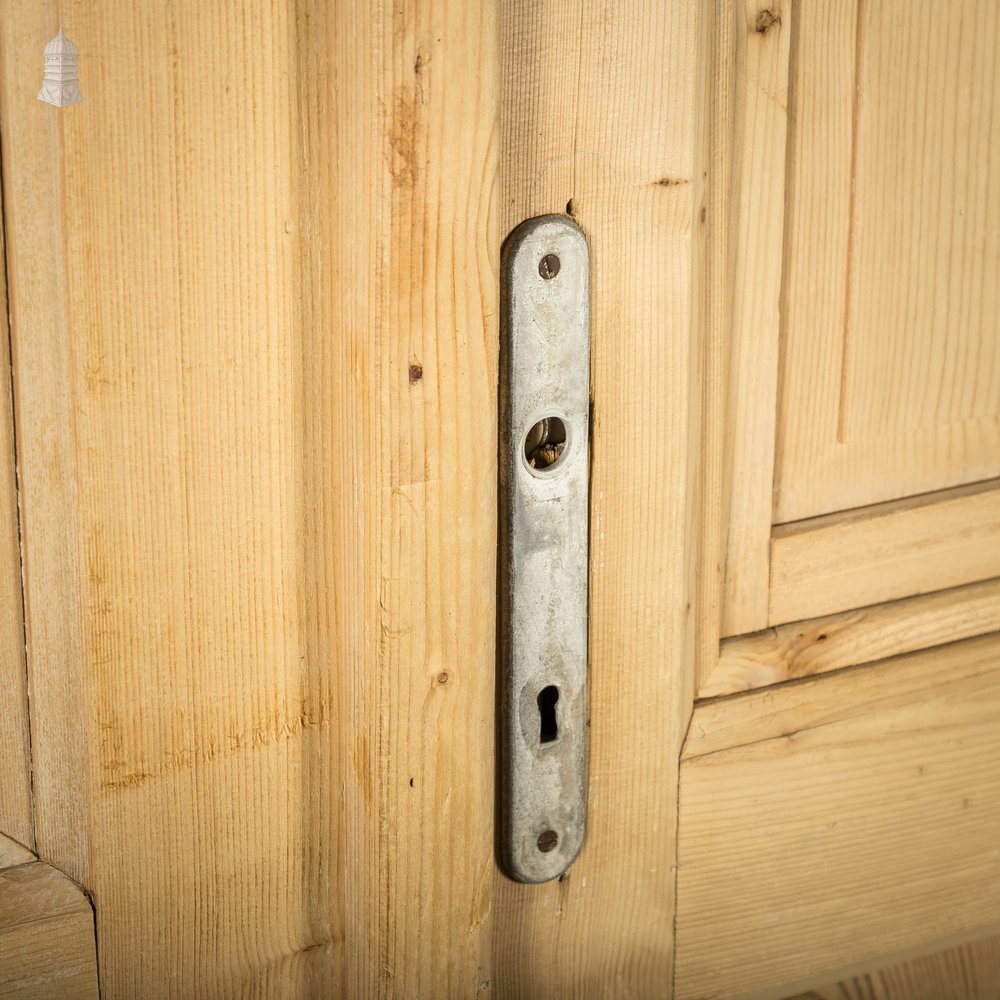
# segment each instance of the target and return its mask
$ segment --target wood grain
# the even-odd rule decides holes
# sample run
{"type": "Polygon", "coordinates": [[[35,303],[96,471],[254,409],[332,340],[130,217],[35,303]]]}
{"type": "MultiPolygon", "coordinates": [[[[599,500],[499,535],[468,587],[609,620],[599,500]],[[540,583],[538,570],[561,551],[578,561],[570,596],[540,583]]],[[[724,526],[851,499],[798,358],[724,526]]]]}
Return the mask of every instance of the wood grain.
{"type": "Polygon", "coordinates": [[[862,974],[834,985],[813,990],[789,1000],[998,1000],[1000,996],[1000,937],[994,936],[862,974]]]}
{"type": "Polygon", "coordinates": [[[991,481],[776,527],[772,543],[769,624],[778,625],[1000,576],[1000,481],[991,481]]]}
{"type": "MultiPolygon", "coordinates": [[[[701,469],[702,420],[718,434],[731,405],[759,419],[778,307],[776,247],[780,154],[756,135],[782,130],[782,60],[796,63],[790,6],[684,0],[365,3],[67,4],[16,2],[0,23],[0,82],[18,445],[22,463],[29,670],[33,698],[39,851],[94,890],[106,997],[662,997],[672,990],[676,920],[678,993],[809,988],[999,921],[995,848],[997,640],[980,639],[698,708],[685,753],[678,848],[678,758],[692,703],[692,666],[718,608],[691,607],[718,584],[720,546],[703,552],[702,502],[718,528],[731,495],[717,454],[701,469]],[[507,883],[492,861],[496,517],[497,256],[502,236],[527,216],[570,211],[590,238],[594,263],[590,826],[584,853],[562,881],[536,888],[507,883]],[[84,103],[62,112],[35,101],[41,49],[60,13],[80,50],[84,103]],[[719,329],[747,336],[729,388],[719,329]],[[731,149],[738,167],[729,183],[704,174],[731,149]],[[710,74],[736,52],[742,83],[710,74]],[[720,282],[735,295],[731,305],[710,300],[720,282]],[[715,136],[712,107],[733,118],[715,136]],[[765,371],[746,373],[760,343],[765,371]]],[[[881,601],[882,575],[858,572],[858,552],[894,581],[947,580],[990,563],[991,497],[979,489],[778,530],[778,587],[813,600],[881,601]]],[[[970,368],[956,356],[941,419],[965,413],[970,368]]],[[[794,8],[832,21],[831,63],[850,49],[837,34],[847,0],[794,8]]],[[[958,312],[987,338],[971,306],[981,275],[966,266],[958,312]]],[[[912,610],[865,628],[898,636],[912,610]]],[[[944,244],[993,239],[980,221],[944,244]]],[[[769,447],[752,421],[738,432],[769,447]]],[[[876,255],[857,228],[855,253],[876,255]]],[[[992,389],[977,382],[976,413],[992,389]]]]}
{"type": "Polygon", "coordinates": [[[647,0],[629,5],[595,2],[506,0],[501,4],[502,72],[499,192],[503,233],[532,215],[570,211],[589,238],[592,255],[592,385],[594,406],[591,493],[589,832],[581,854],[563,881],[535,887],[497,882],[493,990],[500,997],[661,997],[670,992],[674,903],[673,867],[677,757],[691,699],[692,618],[685,609],[692,598],[695,522],[693,466],[700,400],[694,390],[692,272],[695,201],[695,59],[702,5],[682,0],[647,0]]]}
{"type": "Polygon", "coordinates": [[[787,996],[901,958],[910,958],[1000,927],[1000,857],[996,852],[995,819],[1000,813],[1000,792],[995,777],[1000,748],[996,719],[1000,706],[1000,638],[990,636],[738,697],[705,703],[696,708],[682,766],[678,856],[677,997],[787,996]]]}
{"type": "MultiPolygon", "coordinates": [[[[497,546],[496,453],[498,358],[497,98],[498,50],[495,6],[438,0],[373,7],[359,0],[343,8],[313,2],[312,17],[328,19],[337,47],[327,50],[304,98],[336,91],[335,131],[323,114],[309,120],[319,154],[336,165],[313,190],[316,205],[335,199],[339,210],[316,235],[313,264],[323,282],[330,252],[340,272],[328,292],[343,350],[333,359],[343,392],[343,448],[349,464],[326,488],[361,491],[340,501],[344,517],[316,569],[340,592],[357,629],[333,667],[346,682],[349,755],[342,763],[347,785],[344,897],[349,920],[347,992],[352,996],[475,996],[493,977],[493,821],[496,550],[497,546]],[[362,542],[349,564],[336,558],[354,531],[362,542]]],[[[327,428],[318,420],[306,446],[323,450],[327,428]]]]}
{"type": "Polygon", "coordinates": [[[36,856],[23,845],[10,838],[0,834],[0,869],[20,865],[37,860],[36,856]]]}
{"type": "Polygon", "coordinates": [[[751,635],[722,640],[717,666],[698,689],[698,698],[714,697],[797,679],[996,631],[1000,625],[1000,580],[991,580],[800,622],[782,625],[751,635]]]}
{"type": "Polygon", "coordinates": [[[95,893],[106,996],[533,996],[549,982],[569,996],[660,995],[671,976],[677,752],[690,708],[696,388],[691,303],[697,5],[688,0],[654,0],[622,13],[607,4],[502,5],[500,13],[451,0],[376,7],[303,3],[74,7],[64,25],[79,47],[84,102],[62,116],[32,100],[36,63],[57,11],[24,3],[4,22],[3,139],[8,159],[16,388],[25,464],[29,654],[38,715],[40,845],[95,893]],[[592,813],[588,845],[567,881],[539,889],[509,885],[492,860],[497,256],[501,234],[525,216],[568,209],[569,202],[595,248],[595,337],[592,813]],[[498,37],[508,44],[504,123],[497,134],[498,37]]]}
{"type": "Polygon", "coordinates": [[[735,109],[735,76],[731,57],[737,23],[732,0],[701,7],[696,85],[696,130],[694,203],[697,208],[692,285],[694,316],[700,346],[692,373],[693,384],[701,386],[698,437],[701,457],[695,502],[702,515],[698,520],[696,587],[694,606],[694,671],[699,683],[713,671],[718,660],[724,592],[730,474],[726,444],[730,427],[726,388],[730,373],[729,241],[732,194],[731,167],[735,109]]]}
{"type": "Polygon", "coordinates": [[[0,997],[18,1000],[98,1000],[98,987],[93,912],[86,896],[69,878],[48,865],[35,862],[0,871],[0,997]]]}
{"type": "MultiPolygon", "coordinates": [[[[33,848],[34,838],[31,791],[29,730],[20,547],[12,398],[11,392],[6,264],[3,232],[0,226],[0,333],[0,719],[4,720],[0,728],[0,831],[33,848]]],[[[4,208],[0,193],[0,214],[4,208]]]]}
{"type": "Polygon", "coordinates": [[[1000,10],[992,0],[942,4],[926,0],[827,0],[798,4],[792,92],[785,312],[774,520],[786,522],[995,477],[1000,473],[1000,346],[996,318],[1000,309],[1000,161],[990,154],[1000,137],[1000,10]]]}
{"type": "Polygon", "coordinates": [[[106,997],[472,996],[490,976],[495,551],[496,221],[496,23],[491,8],[444,0],[429,4],[217,3],[62,5],[64,27],[79,47],[83,103],[61,112],[35,100],[43,45],[59,22],[56,4],[17,2],[3,19],[3,129],[19,441],[24,480],[29,652],[34,699],[39,850],[95,892],[103,989],[106,997]]]}
{"type": "Polygon", "coordinates": [[[751,632],[767,625],[767,584],[769,570],[779,344],[779,302],[782,278],[788,73],[793,4],[760,0],[742,0],[735,4],[731,64],[735,90],[732,146],[729,253],[730,285],[721,292],[731,301],[731,372],[728,446],[731,464],[723,623],[723,635],[751,632]]]}

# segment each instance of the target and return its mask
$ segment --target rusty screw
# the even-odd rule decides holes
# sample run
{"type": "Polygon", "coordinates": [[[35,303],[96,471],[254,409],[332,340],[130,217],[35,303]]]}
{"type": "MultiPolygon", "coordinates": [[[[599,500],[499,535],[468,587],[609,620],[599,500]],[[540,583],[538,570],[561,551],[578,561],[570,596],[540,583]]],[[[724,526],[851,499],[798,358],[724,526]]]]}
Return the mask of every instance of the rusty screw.
{"type": "Polygon", "coordinates": [[[556,254],[548,253],[540,260],[538,269],[541,277],[546,280],[554,278],[559,272],[561,264],[559,257],[556,254]]]}
{"type": "Polygon", "coordinates": [[[556,832],[552,830],[548,830],[539,835],[537,845],[540,851],[544,853],[550,852],[557,846],[558,840],[558,836],[556,832]]]}

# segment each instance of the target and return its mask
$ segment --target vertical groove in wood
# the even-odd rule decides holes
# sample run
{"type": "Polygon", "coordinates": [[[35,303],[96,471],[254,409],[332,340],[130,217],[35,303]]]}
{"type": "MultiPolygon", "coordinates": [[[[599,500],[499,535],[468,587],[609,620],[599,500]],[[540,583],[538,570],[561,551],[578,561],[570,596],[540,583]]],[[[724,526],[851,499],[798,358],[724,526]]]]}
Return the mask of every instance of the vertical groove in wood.
{"type": "MultiPolygon", "coordinates": [[[[0,831],[33,851],[35,845],[30,766],[30,732],[29,728],[20,542],[12,389],[6,260],[4,227],[0,222],[0,718],[4,719],[0,731],[0,831]]],[[[0,189],[0,221],[4,210],[3,193],[0,189]]],[[[0,145],[0,179],[2,175],[2,149],[0,145]]]]}
{"type": "Polygon", "coordinates": [[[855,320],[856,304],[854,290],[854,282],[857,265],[857,233],[859,222],[857,215],[857,196],[860,122],[862,110],[863,78],[865,47],[865,0],[857,0],[855,16],[854,55],[854,69],[852,95],[849,190],[847,216],[847,240],[844,289],[842,346],[839,373],[836,443],[841,446],[846,440],[847,402],[850,363],[852,330],[855,320]]]}
{"type": "Polygon", "coordinates": [[[505,1],[500,4],[502,51],[500,211],[504,235],[523,219],[550,212],[570,212],[590,239],[593,266],[592,323],[593,455],[591,489],[590,780],[588,830],[582,853],[562,880],[537,887],[498,880],[493,989],[498,997],[662,997],[670,990],[674,904],[674,852],[677,757],[689,706],[694,655],[691,566],[694,553],[692,461],[700,400],[692,387],[692,279],[695,196],[695,59],[699,5],[682,0],[648,0],[635,4],[505,1]]]}

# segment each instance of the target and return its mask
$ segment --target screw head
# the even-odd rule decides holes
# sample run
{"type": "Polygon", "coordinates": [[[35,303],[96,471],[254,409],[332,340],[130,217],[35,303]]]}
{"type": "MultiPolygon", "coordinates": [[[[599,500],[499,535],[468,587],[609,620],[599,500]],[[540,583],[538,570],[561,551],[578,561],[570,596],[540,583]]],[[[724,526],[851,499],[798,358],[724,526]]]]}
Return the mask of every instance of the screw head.
{"type": "Polygon", "coordinates": [[[541,852],[547,853],[553,850],[558,845],[558,836],[556,832],[552,830],[547,830],[538,836],[537,845],[541,852]]]}
{"type": "Polygon", "coordinates": [[[545,280],[549,280],[555,277],[559,272],[561,265],[559,257],[553,253],[548,253],[541,258],[538,268],[540,276],[545,280]]]}

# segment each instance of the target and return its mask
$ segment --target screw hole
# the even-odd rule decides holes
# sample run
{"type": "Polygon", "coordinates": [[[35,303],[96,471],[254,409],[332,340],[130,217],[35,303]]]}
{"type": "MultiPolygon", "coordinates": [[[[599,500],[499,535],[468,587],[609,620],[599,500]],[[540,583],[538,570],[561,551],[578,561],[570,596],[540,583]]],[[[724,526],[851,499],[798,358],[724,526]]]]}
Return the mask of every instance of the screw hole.
{"type": "Polygon", "coordinates": [[[559,417],[551,416],[538,421],[531,427],[525,439],[524,448],[525,457],[529,466],[533,469],[540,470],[549,469],[558,463],[566,451],[568,435],[565,423],[559,417]]]}
{"type": "Polygon", "coordinates": [[[538,837],[537,844],[539,850],[543,853],[549,853],[558,845],[558,834],[552,830],[546,830],[538,837]]]}
{"type": "Polygon", "coordinates": [[[550,253],[543,256],[540,261],[538,268],[540,276],[546,280],[550,280],[556,277],[559,272],[561,265],[560,259],[556,254],[550,253]]]}

